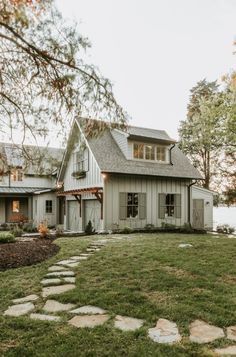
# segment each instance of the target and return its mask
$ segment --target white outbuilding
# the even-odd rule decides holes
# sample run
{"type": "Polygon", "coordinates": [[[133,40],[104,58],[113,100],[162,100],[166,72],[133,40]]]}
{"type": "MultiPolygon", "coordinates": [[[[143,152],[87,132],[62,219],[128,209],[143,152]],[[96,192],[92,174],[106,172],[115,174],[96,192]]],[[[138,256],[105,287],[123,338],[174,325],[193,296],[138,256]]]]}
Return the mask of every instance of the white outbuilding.
{"type": "Polygon", "coordinates": [[[213,230],[213,200],[215,195],[217,195],[216,193],[207,189],[197,186],[193,185],[195,186],[192,186],[192,196],[193,206],[192,215],[193,213],[192,220],[192,224],[194,228],[198,229],[203,228],[207,230],[213,230]]]}

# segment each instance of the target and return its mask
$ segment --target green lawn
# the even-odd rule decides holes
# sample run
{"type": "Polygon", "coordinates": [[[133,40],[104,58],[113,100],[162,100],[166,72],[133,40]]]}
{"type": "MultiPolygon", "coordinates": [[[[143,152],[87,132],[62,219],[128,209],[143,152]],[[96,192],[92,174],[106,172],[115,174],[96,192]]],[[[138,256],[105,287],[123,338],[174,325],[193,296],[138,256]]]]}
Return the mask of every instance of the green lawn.
{"type": "Polygon", "coordinates": [[[57,255],[45,262],[34,266],[16,269],[0,273],[0,356],[45,356],[56,357],[85,356],[89,357],[104,356],[131,356],[135,357],[150,356],[167,357],[194,356],[212,356],[212,350],[216,347],[229,345],[230,341],[223,339],[207,345],[199,345],[188,342],[188,325],[195,319],[202,319],[223,328],[236,323],[236,277],[235,250],[236,240],[223,237],[219,238],[205,235],[155,234],[129,235],[129,239],[110,243],[81,264],[77,270],[77,288],[55,298],[59,301],[75,303],[79,306],[91,304],[106,309],[113,318],[117,314],[145,319],[145,325],[139,330],[127,333],[115,329],[110,321],[103,326],[92,329],[76,329],[66,324],[67,314],[62,314],[65,320],[61,323],[49,323],[31,320],[26,317],[14,318],[2,316],[2,312],[7,308],[11,299],[34,293],[39,294],[41,290],[40,281],[47,271],[48,266],[62,258],[66,258],[84,251],[91,241],[102,238],[94,236],[87,238],[73,238],[59,239],[55,242],[62,248],[57,255]],[[147,336],[147,329],[154,326],[159,317],[170,319],[177,323],[183,338],[181,343],[171,346],[154,343],[147,336]],[[194,248],[178,249],[178,243],[192,243],[194,248]]]}

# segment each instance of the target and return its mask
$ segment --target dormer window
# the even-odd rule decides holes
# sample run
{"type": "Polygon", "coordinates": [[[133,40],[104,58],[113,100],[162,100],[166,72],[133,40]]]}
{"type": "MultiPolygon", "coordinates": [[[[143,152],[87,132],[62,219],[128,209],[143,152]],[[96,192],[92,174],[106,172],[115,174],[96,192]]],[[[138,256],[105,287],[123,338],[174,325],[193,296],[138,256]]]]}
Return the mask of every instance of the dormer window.
{"type": "Polygon", "coordinates": [[[15,182],[18,181],[22,181],[23,177],[23,173],[22,169],[18,169],[20,168],[16,169],[12,169],[11,172],[11,180],[15,182]]]}
{"type": "Polygon", "coordinates": [[[158,145],[152,144],[134,143],[133,146],[133,158],[135,159],[148,160],[153,161],[166,162],[166,157],[167,147],[165,146],[158,145]]]}

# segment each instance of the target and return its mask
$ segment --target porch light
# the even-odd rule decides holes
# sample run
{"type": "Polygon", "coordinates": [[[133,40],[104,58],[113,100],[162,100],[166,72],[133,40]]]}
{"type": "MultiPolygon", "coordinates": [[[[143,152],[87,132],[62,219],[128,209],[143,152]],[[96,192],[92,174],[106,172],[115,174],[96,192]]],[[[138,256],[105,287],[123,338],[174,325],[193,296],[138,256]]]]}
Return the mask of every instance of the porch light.
{"type": "Polygon", "coordinates": [[[107,177],[107,176],[104,172],[102,175],[103,179],[106,179],[107,177]]]}

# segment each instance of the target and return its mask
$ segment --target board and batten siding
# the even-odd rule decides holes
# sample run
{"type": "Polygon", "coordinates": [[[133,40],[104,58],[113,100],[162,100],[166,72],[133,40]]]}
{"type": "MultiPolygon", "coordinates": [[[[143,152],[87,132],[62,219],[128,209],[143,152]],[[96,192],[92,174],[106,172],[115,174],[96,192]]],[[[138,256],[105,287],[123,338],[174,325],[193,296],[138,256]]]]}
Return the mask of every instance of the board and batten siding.
{"type": "Polygon", "coordinates": [[[46,194],[34,195],[33,198],[32,206],[33,214],[33,219],[34,223],[36,226],[40,223],[44,221],[46,221],[49,226],[53,226],[56,225],[57,211],[57,199],[55,193],[44,193],[46,194]],[[52,213],[46,213],[46,200],[52,200],[52,213]]]}
{"type": "MultiPolygon", "coordinates": [[[[50,188],[54,186],[55,184],[55,179],[51,177],[44,176],[40,176],[34,175],[36,176],[31,176],[23,175],[23,177],[22,181],[10,181],[10,187],[26,187],[45,188],[50,188]]],[[[9,176],[4,176],[2,181],[0,182],[0,186],[5,187],[9,187],[9,176]]]]}
{"type": "Polygon", "coordinates": [[[127,176],[122,176],[108,175],[105,181],[104,194],[104,205],[105,209],[104,216],[104,224],[106,229],[121,229],[127,226],[133,228],[144,228],[146,224],[152,224],[156,227],[160,227],[163,222],[179,226],[184,225],[188,220],[188,192],[187,185],[191,182],[188,180],[180,180],[170,179],[168,180],[155,178],[127,176]],[[146,193],[146,218],[144,219],[134,218],[120,219],[120,193],[125,193],[146,193]],[[171,217],[160,219],[159,216],[159,193],[181,194],[181,218],[171,217]]]}
{"type": "Polygon", "coordinates": [[[210,191],[199,187],[193,186],[192,187],[192,199],[202,199],[204,202],[204,228],[210,230],[214,229],[213,228],[213,192],[210,191]]]}

